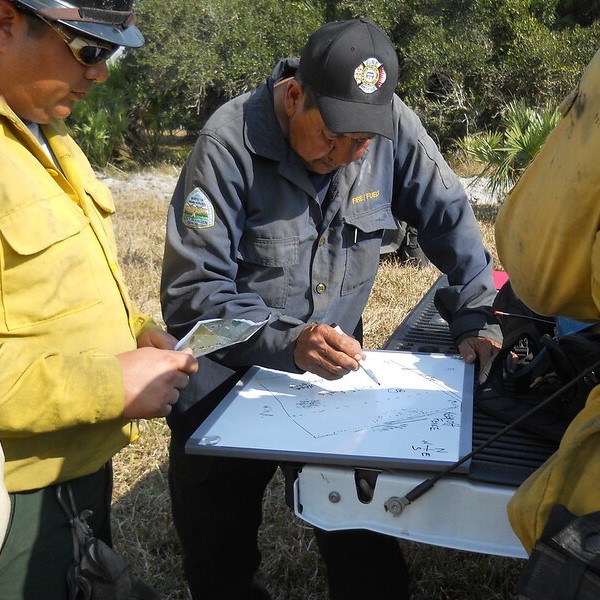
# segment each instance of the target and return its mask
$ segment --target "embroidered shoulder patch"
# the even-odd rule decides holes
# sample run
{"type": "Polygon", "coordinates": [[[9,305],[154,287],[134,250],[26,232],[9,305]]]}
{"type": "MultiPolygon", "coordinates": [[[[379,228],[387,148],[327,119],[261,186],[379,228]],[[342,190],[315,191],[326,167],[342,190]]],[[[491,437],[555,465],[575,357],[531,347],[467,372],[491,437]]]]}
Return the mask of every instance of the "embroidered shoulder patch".
{"type": "Polygon", "coordinates": [[[184,225],[190,228],[206,228],[214,226],[215,219],[214,212],[214,208],[207,194],[201,188],[194,188],[187,197],[183,208],[182,221],[184,225]]]}

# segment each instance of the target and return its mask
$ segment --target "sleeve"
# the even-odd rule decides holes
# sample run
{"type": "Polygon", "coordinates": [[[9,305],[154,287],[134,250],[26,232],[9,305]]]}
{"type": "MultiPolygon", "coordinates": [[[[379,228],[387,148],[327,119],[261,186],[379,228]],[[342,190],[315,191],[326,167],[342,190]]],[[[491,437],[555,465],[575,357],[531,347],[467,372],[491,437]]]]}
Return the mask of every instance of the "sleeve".
{"type": "Polygon", "coordinates": [[[145,314],[140,312],[136,307],[133,314],[133,329],[136,340],[140,335],[141,333],[147,330],[154,329],[164,329],[155,321],[149,316],[145,314]]]}
{"type": "Polygon", "coordinates": [[[33,434],[64,429],[82,424],[88,424],[120,418],[123,408],[124,394],[120,365],[116,357],[93,350],[76,355],[59,355],[38,347],[30,341],[24,343],[17,339],[3,341],[0,345],[0,362],[3,366],[0,387],[0,438],[23,437],[33,434]],[[32,398],[39,398],[47,409],[41,411],[32,398]],[[73,402],[73,398],[94,398],[94,402],[73,402]]]}
{"type": "Polygon", "coordinates": [[[416,115],[395,97],[396,107],[400,114],[398,140],[395,158],[395,171],[393,209],[398,219],[406,221],[417,228],[419,233],[419,243],[427,256],[448,278],[448,286],[436,291],[435,303],[442,317],[449,322],[451,335],[457,344],[467,337],[479,335],[501,341],[500,330],[491,313],[491,306],[496,292],[492,277],[493,260],[482,242],[479,228],[466,194],[458,178],[446,163],[434,142],[426,132],[416,115]]]}
{"type": "Polygon", "coordinates": [[[258,321],[270,319],[268,325],[253,336],[249,341],[210,355],[213,359],[233,368],[255,365],[297,372],[293,359],[293,345],[304,323],[296,319],[273,313],[258,294],[238,290],[236,283],[238,251],[245,224],[245,200],[249,183],[239,165],[245,158],[235,157],[220,140],[207,133],[202,132],[182,172],[169,207],[161,283],[161,300],[164,319],[170,333],[179,338],[183,337],[199,319],[220,318],[242,318],[258,321]]]}

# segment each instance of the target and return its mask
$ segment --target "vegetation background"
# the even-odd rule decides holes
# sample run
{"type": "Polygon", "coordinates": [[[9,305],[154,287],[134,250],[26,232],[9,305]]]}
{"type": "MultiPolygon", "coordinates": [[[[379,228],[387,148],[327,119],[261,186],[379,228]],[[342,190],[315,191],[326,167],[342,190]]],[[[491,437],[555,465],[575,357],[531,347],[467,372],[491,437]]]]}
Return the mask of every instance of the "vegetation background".
{"type": "MultiPolygon", "coordinates": [[[[95,165],[122,174],[112,181],[118,210],[116,226],[124,271],[133,296],[143,309],[160,321],[158,294],[166,210],[176,175],[205,119],[220,103],[261,83],[279,58],[298,55],[309,33],[326,21],[367,15],[387,31],[399,52],[401,71],[397,92],[417,112],[454,167],[465,175],[475,175],[474,159],[495,173],[507,172],[497,187],[509,185],[531,158],[556,119],[556,107],[573,86],[600,44],[600,0],[219,0],[137,0],[138,24],[148,41],[142,50],[124,52],[111,68],[111,78],[77,106],[70,121],[74,134],[95,165]],[[131,178],[125,172],[163,164],[159,170],[142,172],[143,189],[126,185],[131,178]],[[529,128],[538,114],[541,127],[529,128]]],[[[165,600],[184,600],[189,598],[181,569],[179,547],[172,525],[166,478],[168,431],[163,419],[143,423],[143,436],[115,458],[115,544],[131,560],[136,571],[155,586],[165,600]]],[[[400,541],[409,562],[415,600],[481,600],[512,599],[523,561],[467,553],[400,541]]],[[[264,579],[275,600],[318,600],[326,598],[326,580],[309,525],[294,516],[284,502],[282,477],[274,479],[265,498],[265,519],[261,532],[264,579]]],[[[379,348],[439,275],[435,268],[420,269],[391,260],[383,261],[365,316],[365,348],[379,348]]],[[[487,245],[493,251],[494,206],[477,206],[476,213],[487,245]]]]}
{"type": "MultiPolygon", "coordinates": [[[[309,33],[328,20],[367,16],[384,28],[395,45],[400,61],[399,94],[417,113],[443,150],[450,152],[461,137],[497,128],[509,103],[519,101],[532,110],[555,108],[576,82],[582,70],[600,45],[600,0],[219,0],[137,0],[138,24],[147,39],[144,48],[126,52],[114,63],[110,80],[75,109],[71,121],[78,140],[98,167],[111,163],[125,169],[135,163],[146,165],[174,157],[165,153],[164,133],[193,138],[210,113],[223,102],[260,84],[280,57],[298,56],[309,33]]],[[[184,156],[175,151],[174,160],[181,160],[184,156]]]]}

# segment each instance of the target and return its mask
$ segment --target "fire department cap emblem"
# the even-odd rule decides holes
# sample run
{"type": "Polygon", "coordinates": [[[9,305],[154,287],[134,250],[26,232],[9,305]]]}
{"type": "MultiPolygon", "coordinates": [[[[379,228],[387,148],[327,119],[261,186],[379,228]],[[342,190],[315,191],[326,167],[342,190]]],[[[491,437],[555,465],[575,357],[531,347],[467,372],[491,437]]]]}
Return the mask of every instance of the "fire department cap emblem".
{"type": "Polygon", "coordinates": [[[387,76],[384,68],[381,62],[372,57],[365,60],[354,70],[354,78],[358,87],[365,93],[370,94],[376,91],[382,86],[385,81],[387,76]]]}

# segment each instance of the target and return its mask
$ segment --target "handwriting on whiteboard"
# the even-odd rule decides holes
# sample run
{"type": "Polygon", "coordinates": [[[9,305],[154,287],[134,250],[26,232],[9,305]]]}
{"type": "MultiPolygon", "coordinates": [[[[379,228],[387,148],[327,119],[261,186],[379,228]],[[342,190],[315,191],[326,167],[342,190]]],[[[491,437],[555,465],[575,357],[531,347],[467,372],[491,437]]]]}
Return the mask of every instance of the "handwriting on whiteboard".
{"type": "Polygon", "coordinates": [[[473,375],[471,366],[454,356],[385,351],[369,351],[366,361],[382,384],[377,386],[362,370],[350,373],[337,381],[328,381],[312,374],[291,374],[267,369],[253,368],[223,402],[219,410],[206,421],[192,437],[192,451],[242,455],[246,452],[259,457],[264,451],[276,457],[298,456],[310,461],[325,462],[329,458],[342,463],[345,457],[357,464],[385,463],[389,460],[442,464],[456,461],[470,450],[473,375]]]}

